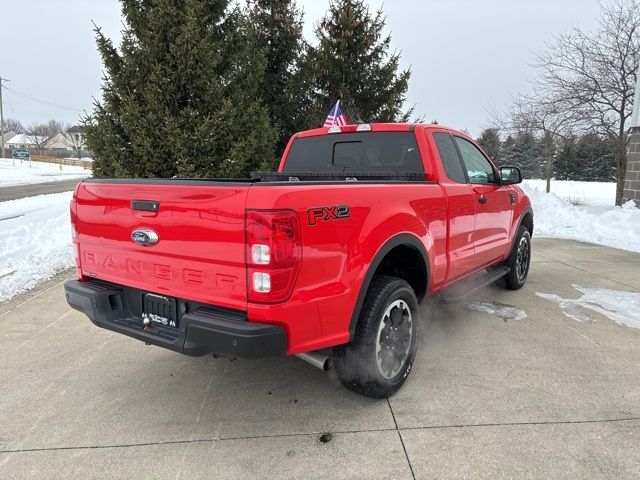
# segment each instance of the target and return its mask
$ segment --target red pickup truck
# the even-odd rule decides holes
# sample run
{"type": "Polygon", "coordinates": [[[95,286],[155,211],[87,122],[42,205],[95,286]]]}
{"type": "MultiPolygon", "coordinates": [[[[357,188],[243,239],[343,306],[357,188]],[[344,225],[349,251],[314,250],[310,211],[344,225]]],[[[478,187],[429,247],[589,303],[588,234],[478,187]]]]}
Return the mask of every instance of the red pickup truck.
{"type": "Polygon", "coordinates": [[[79,184],[70,205],[78,278],[65,284],[67,302],[101,327],[193,357],[209,354],[245,358],[294,354],[323,369],[333,365],[342,384],[355,391],[378,399],[398,391],[412,368],[419,334],[419,301],[437,292],[444,301],[453,301],[474,288],[501,280],[508,289],[518,289],[525,283],[529,267],[534,216],[528,198],[518,186],[522,176],[516,167],[497,168],[472,140],[458,131],[431,124],[361,124],[304,131],[291,138],[277,173],[257,174],[245,180],[161,179],[88,179],[79,184]]]}

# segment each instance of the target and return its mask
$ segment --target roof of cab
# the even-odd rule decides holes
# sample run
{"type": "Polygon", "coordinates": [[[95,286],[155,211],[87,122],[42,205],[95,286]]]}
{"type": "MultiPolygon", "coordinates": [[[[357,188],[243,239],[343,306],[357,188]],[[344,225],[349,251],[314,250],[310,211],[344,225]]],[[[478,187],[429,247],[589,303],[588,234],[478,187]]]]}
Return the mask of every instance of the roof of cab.
{"type": "MultiPolygon", "coordinates": [[[[424,123],[369,123],[372,132],[410,132],[419,129],[436,129],[449,131],[467,137],[464,133],[452,128],[438,124],[424,123]]],[[[340,132],[329,132],[329,128],[323,127],[299,132],[293,137],[298,138],[303,138],[315,136],[332,135],[343,133],[356,133],[359,124],[350,124],[340,127],[340,132]]],[[[361,133],[366,133],[370,130],[365,131],[361,131],[361,133]]]]}

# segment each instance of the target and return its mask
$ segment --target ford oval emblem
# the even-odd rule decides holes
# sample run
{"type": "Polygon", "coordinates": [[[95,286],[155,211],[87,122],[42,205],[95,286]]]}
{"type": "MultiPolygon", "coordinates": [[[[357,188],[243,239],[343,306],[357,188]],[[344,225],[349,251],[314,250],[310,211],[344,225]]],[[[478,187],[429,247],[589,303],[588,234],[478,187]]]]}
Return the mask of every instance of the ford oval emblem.
{"type": "Polygon", "coordinates": [[[150,229],[135,229],[131,234],[132,241],[140,245],[145,246],[149,246],[157,244],[159,240],[158,234],[154,231],[150,229]]]}

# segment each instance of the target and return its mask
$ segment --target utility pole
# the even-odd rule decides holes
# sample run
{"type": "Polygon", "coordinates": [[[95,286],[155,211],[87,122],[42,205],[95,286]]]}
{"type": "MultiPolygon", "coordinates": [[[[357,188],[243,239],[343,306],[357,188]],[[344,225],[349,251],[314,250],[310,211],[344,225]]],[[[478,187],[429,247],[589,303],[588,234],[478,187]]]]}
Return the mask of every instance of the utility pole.
{"type": "MultiPolygon", "coordinates": [[[[631,120],[631,128],[640,127],[640,82],[636,82],[636,87],[633,104],[633,108],[631,120]]],[[[640,65],[637,72],[640,74],[640,65]]]]}
{"type": "Polygon", "coordinates": [[[4,128],[3,107],[2,84],[4,79],[0,76],[0,139],[2,154],[2,158],[5,158],[5,146],[4,133],[5,135],[4,128]]]}

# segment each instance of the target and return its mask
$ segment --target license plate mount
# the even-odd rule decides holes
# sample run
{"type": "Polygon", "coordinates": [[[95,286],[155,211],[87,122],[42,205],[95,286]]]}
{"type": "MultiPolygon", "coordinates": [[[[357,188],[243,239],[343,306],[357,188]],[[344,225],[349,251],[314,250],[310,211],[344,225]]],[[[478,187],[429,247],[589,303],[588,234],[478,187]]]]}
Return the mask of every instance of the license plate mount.
{"type": "Polygon", "coordinates": [[[178,328],[178,323],[175,298],[145,292],[142,296],[142,302],[143,318],[149,318],[151,326],[156,325],[160,325],[173,328],[178,328]]]}

